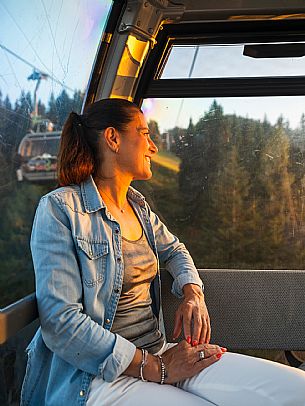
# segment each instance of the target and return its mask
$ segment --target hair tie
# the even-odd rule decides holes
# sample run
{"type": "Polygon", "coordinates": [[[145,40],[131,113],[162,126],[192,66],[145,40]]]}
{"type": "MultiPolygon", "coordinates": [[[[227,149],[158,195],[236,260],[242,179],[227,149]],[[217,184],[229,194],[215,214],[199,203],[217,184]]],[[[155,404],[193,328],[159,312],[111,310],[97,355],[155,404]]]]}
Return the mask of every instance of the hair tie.
{"type": "Polygon", "coordinates": [[[73,123],[77,126],[82,126],[83,124],[83,123],[82,119],[80,115],[74,112],[70,113],[72,114],[73,123]]]}

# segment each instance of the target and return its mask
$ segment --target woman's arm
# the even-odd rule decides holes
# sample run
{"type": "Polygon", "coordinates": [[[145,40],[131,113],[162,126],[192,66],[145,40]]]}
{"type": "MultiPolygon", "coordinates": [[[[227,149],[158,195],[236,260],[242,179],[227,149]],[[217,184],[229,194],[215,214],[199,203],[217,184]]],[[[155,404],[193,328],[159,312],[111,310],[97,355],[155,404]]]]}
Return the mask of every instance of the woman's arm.
{"type": "Polygon", "coordinates": [[[134,345],[120,336],[112,333],[91,319],[85,312],[83,304],[83,290],[82,281],[70,225],[69,219],[56,195],[48,195],[41,200],[36,213],[32,230],[31,245],[36,281],[36,293],[43,338],[50,350],[77,368],[95,375],[101,375],[107,381],[112,381],[126,369],[133,359],[136,349],[134,345]]]}
{"type": "Polygon", "coordinates": [[[193,261],[189,253],[184,244],[180,243],[177,237],[170,233],[166,226],[160,220],[156,214],[152,212],[148,205],[149,214],[155,237],[157,250],[159,255],[160,261],[164,263],[167,270],[170,272],[174,279],[172,290],[174,294],[183,300],[176,313],[173,339],[176,339],[180,334],[183,326],[185,339],[195,345],[201,342],[209,343],[211,333],[210,320],[203,293],[203,285],[193,261]]]}

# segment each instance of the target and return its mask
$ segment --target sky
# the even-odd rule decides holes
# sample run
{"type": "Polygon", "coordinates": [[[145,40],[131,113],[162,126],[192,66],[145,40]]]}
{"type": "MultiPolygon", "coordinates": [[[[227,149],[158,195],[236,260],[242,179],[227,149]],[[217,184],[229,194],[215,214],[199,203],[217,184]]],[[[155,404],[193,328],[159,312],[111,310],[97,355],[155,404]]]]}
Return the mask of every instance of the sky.
{"type": "MultiPolygon", "coordinates": [[[[75,89],[85,91],[108,13],[112,0],[0,0],[0,44],[4,46],[51,77],[46,80],[42,80],[38,92],[38,96],[45,104],[53,90],[55,95],[60,93],[63,87],[55,82],[52,77],[64,85],[70,97],[75,89]]],[[[15,101],[20,95],[21,90],[28,91],[33,94],[36,82],[27,80],[33,71],[31,67],[20,61],[4,49],[0,47],[0,88],[4,97],[8,94],[11,100],[15,101]]]]}
{"type": "MultiPolygon", "coordinates": [[[[38,92],[38,98],[47,104],[52,91],[56,96],[65,88],[71,97],[75,89],[85,91],[112,0],[0,0],[0,44],[15,53],[28,62],[49,75],[48,80],[42,80],[38,92]]],[[[163,74],[164,78],[191,77],[213,77],[279,75],[301,75],[305,70],[305,58],[284,58],[273,60],[260,60],[242,56],[243,45],[238,44],[231,46],[222,46],[212,45],[200,47],[195,58],[196,46],[180,46],[173,49],[163,74]],[[191,72],[192,61],[194,66],[191,72]]],[[[270,122],[275,123],[281,113],[294,129],[298,124],[305,105],[305,97],[225,98],[216,100],[223,106],[225,114],[235,114],[263,120],[266,113],[270,122]]],[[[210,106],[213,99],[199,99],[169,100],[147,100],[143,107],[149,119],[156,119],[159,123],[161,131],[166,131],[174,126],[187,127],[190,119],[196,122],[210,106]]],[[[36,82],[26,79],[33,73],[33,68],[21,61],[0,47],[0,89],[4,98],[8,94],[13,103],[20,95],[21,89],[33,95],[36,82]]]]}

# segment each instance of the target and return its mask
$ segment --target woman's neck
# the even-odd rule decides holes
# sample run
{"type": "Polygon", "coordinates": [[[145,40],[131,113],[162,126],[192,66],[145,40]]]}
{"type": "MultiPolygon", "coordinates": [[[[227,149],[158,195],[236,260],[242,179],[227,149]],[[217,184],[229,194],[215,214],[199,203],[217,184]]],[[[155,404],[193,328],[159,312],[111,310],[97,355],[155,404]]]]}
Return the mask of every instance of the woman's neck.
{"type": "Polygon", "coordinates": [[[129,186],[130,186],[130,182],[123,179],[118,180],[118,177],[114,177],[110,179],[108,178],[106,179],[97,175],[94,178],[94,180],[100,193],[103,198],[108,198],[108,200],[112,201],[116,206],[120,208],[124,206],[126,202],[126,198],[129,186]]]}

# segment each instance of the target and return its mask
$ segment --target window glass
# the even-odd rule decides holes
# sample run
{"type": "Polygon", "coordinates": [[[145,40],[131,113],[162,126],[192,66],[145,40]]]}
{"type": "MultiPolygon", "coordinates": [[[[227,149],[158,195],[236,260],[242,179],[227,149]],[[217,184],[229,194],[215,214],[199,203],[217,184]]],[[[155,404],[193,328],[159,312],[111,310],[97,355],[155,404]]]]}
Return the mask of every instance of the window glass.
{"type": "Polygon", "coordinates": [[[0,281],[0,308],[34,291],[34,278],[29,247],[29,239],[33,217],[39,198],[50,190],[56,187],[56,157],[62,126],[70,110],[80,112],[87,84],[107,16],[112,4],[112,0],[92,0],[88,1],[74,0],[37,0],[29,1],[12,0],[0,3],[1,22],[0,27],[0,208],[1,215],[0,230],[0,258],[1,262],[0,281]]]}
{"type": "Polygon", "coordinates": [[[174,99],[146,99],[142,107],[147,117],[155,140],[159,148],[159,153],[153,160],[153,178],[147,183],[137,184],[172,231],[186,244],[194,258],[198,268],[268,269],[304,269],[305,249],[305,116],[305,97],[270,97],[264,98],[174,99]]]}
{"type": "Polygon", "coordinates": [[[215,78],[238,77],[290,76],[299,76],[304,75],[305,65],[305,43],[292,44],[286,43],[275,43],[271,44],[210,44],[194,46],[192,45],[176,45],[171,48],[170,54],[160,79],[195,78],[215,78]],[[283,53],[287,53],[287,57],[270,57],[270,54],[274,54],[283,55],[283,53]],[[242,53],[245,53],[253,56],[247,56],[242,53]],[[300,55],[296,57],[292,56],[294,54],[300,55]],[[268,46],[268,51],[264,48],[268,46]]]}

